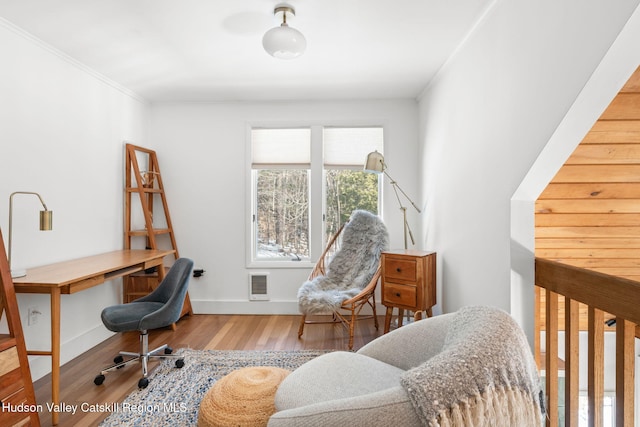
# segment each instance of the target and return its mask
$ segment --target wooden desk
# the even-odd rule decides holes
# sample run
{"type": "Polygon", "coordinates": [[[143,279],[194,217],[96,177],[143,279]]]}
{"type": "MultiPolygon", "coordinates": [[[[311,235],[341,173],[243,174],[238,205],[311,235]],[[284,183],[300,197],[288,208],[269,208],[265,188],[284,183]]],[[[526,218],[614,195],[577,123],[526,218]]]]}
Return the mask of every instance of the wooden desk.
{"type": "MultiPolygon", "coordinates": [[[[157,266],[161,266],[166,255],[173,254],[173,250],[166,251],[160,250],[121,250],[34,268],[28,269],[25,277],[13,279],[15,291],[21,293],[50,294],[51,311],[51,351],[31,351],[27,350],[27,354],[39,356],[51,356],[52,360],[51,380],[52,384],[52,401],[54,405],[59,405],[60,357],[60,294],[73,294],[111,280],[157,266]]],[[[58,412],[52,412],[52,422],[55,426],[58,422],[58,412]]],[[[160,280],[164,277],[164,268],[158,268],[160,280]]]]}

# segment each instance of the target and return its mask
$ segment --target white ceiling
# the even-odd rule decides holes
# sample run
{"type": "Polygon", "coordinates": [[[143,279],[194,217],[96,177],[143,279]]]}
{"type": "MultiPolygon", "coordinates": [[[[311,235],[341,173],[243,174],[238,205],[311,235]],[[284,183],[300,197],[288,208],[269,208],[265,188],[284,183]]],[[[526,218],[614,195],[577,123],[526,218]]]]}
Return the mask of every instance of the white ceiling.
{"type": "Polygon", "coordinates": [[[273,13],[276,0],[0,0],[0,17],[132,91],[151,101],[191,100],[195,101],[332,99],[416,97],[460,44],[493,0],[289,0],[296,9],[297,15],[287,21],[303,33],[307,40],[307,51],[299,58],[287,61],[270,57],[262,48],[261,37],[269,28],[280,25],[273,13]]]}

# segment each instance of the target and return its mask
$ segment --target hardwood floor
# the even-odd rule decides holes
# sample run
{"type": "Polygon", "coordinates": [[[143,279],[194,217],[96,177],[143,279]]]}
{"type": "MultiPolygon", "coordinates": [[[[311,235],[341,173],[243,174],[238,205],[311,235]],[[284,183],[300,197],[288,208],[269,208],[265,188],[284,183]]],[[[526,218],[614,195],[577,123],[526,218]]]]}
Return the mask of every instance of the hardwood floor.
{"type": "MultiPolygon", "coordinates": [[[[177,330],[166,329],[150,331],[149,348],[155,348],[166,343],[176,350],[180,348],[228,350],[279,350],[324,349],[347,350],[349,332],[340,324],[306,325],[302,339],[296,338],[300,317],[291,315],[192,315],[184,318],[177,323],[177,330]]],[[[138,351],[139,336],[136,332],[115,335],[61,367],[61,380],[60,397],[62,402],[71,405],[94,405],[120,402],[137,387],[137,383],[141,374],[139,365],[134,365],[117,372],[109,373],[103,385],[95,386],[93,380],[102,368],[111,364],[113,359],[121,350],[138,351]]],[[[75,414],[61,412],[58,426],[95,426],[109,414],[108,412],[90,412],[78,410],[75,414]]],[[[44,409],[40,414],[41,426],[51,426],[51,415],[47,410],[46,402],[51,402],[51,380],[48,374],[34,383],[37,403],[42,405],[44,409]]],[[[375,329],[373,320],[362,320],[356,326],[354,351],[383,333],[384,318],[380,317],[380,330],[375,329]]],[[[157,362],[150,364],[151,372],[157,362]]]]}

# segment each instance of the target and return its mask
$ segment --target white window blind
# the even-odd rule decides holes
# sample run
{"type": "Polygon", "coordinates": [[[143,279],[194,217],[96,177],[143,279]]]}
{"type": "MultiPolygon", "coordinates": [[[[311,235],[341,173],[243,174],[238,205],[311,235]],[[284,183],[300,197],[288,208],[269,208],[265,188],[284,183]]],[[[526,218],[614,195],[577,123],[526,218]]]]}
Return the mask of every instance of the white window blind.
{"type": "Polygon", "coordinates": [[[327,167],[361,167],[365,164],[366,157],[369,153],[376,150],[383,154],[383,127],[335,128],[324,128],[323,132],[324,150],[324,165],[327,167]]]}
{"type": "Polygon", "coordinates": [[[282,166],[287,164],[288,166],[295,165],[309,168],[311,161],[310,138],[311,132],[309,128],[291,128],[289,129],[252,129],[251,136],[252,168],[257,169],[282,166]]]}

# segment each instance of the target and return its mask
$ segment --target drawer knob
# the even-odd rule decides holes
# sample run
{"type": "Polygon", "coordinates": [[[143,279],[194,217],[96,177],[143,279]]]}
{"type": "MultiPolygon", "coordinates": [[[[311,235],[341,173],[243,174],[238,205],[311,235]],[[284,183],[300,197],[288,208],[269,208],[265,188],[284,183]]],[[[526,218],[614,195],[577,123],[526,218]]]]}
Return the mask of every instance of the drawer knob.
{"type": "Polygon", "coordinates": [[[396,295],[396,297],[400,297],[402,295],[398,292],[394,295],[396,295]]]}
{"type": "Polygon", "coordinates": [[[399,274],[401,272],[401,268],[396,268],[396,270],[399,274]]]}

